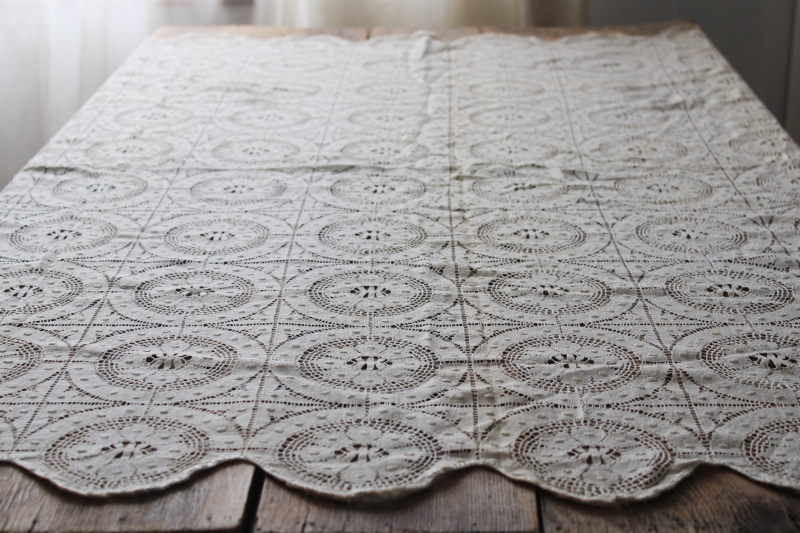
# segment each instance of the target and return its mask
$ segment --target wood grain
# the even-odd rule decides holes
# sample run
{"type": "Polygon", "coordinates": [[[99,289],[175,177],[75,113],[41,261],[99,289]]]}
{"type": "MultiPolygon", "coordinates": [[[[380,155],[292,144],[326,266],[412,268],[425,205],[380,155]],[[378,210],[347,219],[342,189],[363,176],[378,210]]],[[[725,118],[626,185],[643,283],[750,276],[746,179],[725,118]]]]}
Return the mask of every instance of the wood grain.
{"type": "MultiPolygon", "coordinates": [[[[448,41],[463,37],[480,34],[480,29],[477,27],[462,27],[458,28],[454,28],[439,30],[435,32],[443,41],[448,41]]],[[[375,27],[369,33],[369,38],[393,35],[406,35],[414,32],[416,30],[405,28],[375,27]]]]}
{"type": "Polygon", "coordinates": [[[578,27],[536,27],[517,30],[504,30],[488,26],[481,27],[481,33],[499,33],[526,36],[535,36],[544,40],[554,40],[563,37],[583,34],[592,31],[603,33],[620,33],[626,35],[641,36],[654,35],[673,27],[691,27],[695,25],[691,22],[683,19],[644,24],[596,28],[578,27]]]}
{"type": "Polygon", "coordinates": [[[699,468],[676,488],[653,500],[620,506],[600,507],[581,504],[558,498],[541,491],[539,496],[542,510],[543,533],[582,533],[586,532],[623,533],[635,532],[662,533],[793,533],[800,531],[800,494],[774,489],[749,480],[728,469],[707,466],[699,468]]]}
{"type": "Polygon", "coordinates": [[[108,499],[93,499],[71,495],[10,465],[0,465],[0,531],[7,533],[97,533],[241,532],[245,519],[245,511],[256,467],[246,463],[234,463],[221,466],[192,479],[189,483],[150,495],[108,499]]]}
{"type": "Polygon", "coordinates": [[[257,513],[255,532],[261,533],[372,533],[416,532],[445,533],[533,533],[539,531],[536,492],[533,486],[511,482],[500,474],[486,468],[474,468],[469,470],[454,472],[439,479],[433,487],[397,500],[377,504],[340,502],[311,496],[287,488],[280,483],[269,479],[265,481],[257,513]]]}

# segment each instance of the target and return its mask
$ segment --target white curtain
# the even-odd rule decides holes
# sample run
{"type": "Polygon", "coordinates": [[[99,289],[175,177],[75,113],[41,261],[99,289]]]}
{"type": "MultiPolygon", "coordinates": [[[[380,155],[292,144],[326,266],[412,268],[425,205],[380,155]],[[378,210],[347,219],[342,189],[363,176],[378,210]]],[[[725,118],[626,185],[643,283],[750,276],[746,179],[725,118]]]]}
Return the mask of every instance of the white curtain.
{"type": "Polygon", "coordinates": [[[298,27],[379,26],[432,29],[463,26],[493,26],[507,29],[522,28],[533,24],[556,25],[579,25],[585,23],[585,0],[256,0],[256,18],[259,23],[298,27]]]}

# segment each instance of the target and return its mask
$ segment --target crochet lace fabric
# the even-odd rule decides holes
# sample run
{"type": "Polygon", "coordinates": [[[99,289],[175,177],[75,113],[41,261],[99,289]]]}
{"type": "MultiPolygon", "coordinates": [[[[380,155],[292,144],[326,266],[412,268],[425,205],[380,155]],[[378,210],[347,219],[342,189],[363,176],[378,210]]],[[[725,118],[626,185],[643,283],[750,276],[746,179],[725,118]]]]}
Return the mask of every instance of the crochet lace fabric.
{"type": "Polygon", "coordinates": [[[223,461],[245,459],[294,486],[333,497],[388,496],[422,488],[443,471],[481,464],[578,500],[601,502],[647,498],[676,483],[700,462],[726,465],[757,480],[800,489],[800,151],[699,30],[682,28],[651,37],[591,34],[549,42],[516,36],[482,35],[445,43],[429,33],[353,42],[323,35],[266,40],[199,34],[146,42],[0,195],[0,456],[79,494],[106,495],[167,487],[223,461]]]}

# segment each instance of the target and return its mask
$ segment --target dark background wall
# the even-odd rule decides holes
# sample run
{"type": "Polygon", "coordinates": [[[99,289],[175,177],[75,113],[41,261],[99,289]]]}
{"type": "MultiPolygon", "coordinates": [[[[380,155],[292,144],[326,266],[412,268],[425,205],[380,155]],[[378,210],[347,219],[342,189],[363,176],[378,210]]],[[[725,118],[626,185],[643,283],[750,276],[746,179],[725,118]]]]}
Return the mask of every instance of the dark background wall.
{"type": "Polygon", "coordinates": [[[589,22],[591,26],[608,26],[652,22],[668,19],[688,19],[700,25],[712,41],[781,123],[786,123],[788,85],[791,55],[795,0],[588,0],[589,22]]]}

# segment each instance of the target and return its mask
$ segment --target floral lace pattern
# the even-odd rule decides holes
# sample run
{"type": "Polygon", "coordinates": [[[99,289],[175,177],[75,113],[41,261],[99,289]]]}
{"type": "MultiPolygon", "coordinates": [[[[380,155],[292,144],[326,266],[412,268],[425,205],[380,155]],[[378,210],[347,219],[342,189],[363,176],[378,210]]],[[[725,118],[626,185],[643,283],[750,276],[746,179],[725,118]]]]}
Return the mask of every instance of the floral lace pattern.
{"type": "Polygon", "coordinates": [[[422,488],[443,471],[481,464],[575,499],[598,502],[647,498],[675,484],[699,463],[723,464],[768,483],[800,489],[800,151],[698,29],[677,28],[653,37],[590,34],[549,42],[509,35],[482,35],[445,43],[429,33],[352,42],[327,36],[287,37],[266,41],[221,35],[190,35],[146,42],[0,195],[0,456],[79,494],[105,495],[163,488],[221,462],[244,458],[296,487],[335,497],[388,496],[422,488]]]}

